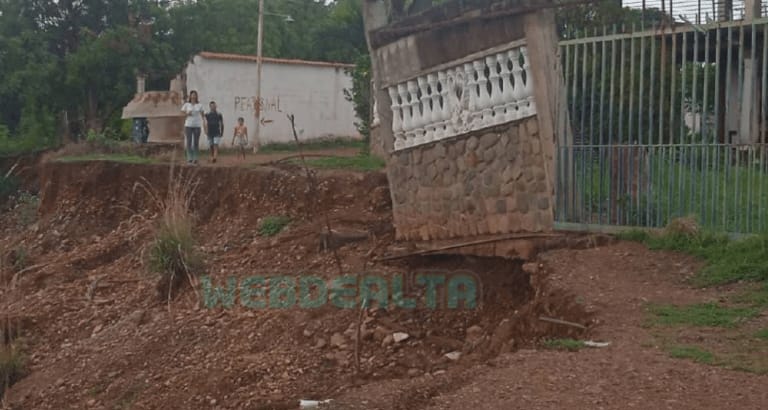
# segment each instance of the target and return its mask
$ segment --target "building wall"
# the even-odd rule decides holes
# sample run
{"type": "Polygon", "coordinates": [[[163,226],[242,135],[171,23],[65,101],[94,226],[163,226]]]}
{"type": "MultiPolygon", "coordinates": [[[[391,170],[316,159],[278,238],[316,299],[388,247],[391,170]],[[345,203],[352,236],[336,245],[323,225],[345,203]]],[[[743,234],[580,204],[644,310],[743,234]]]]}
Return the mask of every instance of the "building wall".
{"type": "MultiPolygon", "coordinates": [[[[293,141],[291,126],[286,114],[294,114],[299,138],[303,140],[331,137],[360,137],[354,125],[356,119],[352,103],[345,99],[343,90],[352,86],[351,78],[346,74],[343,67],[272,63],[265,61],[262,70],[262,97],[263,105],[262,118],[266,123],[261,126],[261,144],[293,141]]],[[[243,117],[248,128],[251,141],[255,124],[256,63],[252,61],[231,60],[204,58],[198,55],[186,69],[186,90],[198,90],[201,102],[207,105],[211,100],[216,101],[225,122],[224,146],[230,145],[232,133],[238,117],[243,117]]],[[[207,148],[206,138],[202,138],[201,148],[207,148]]]]}
{"type": "Polygon", "coordinates": [[[398,237],[405,240],[435,240],[518,232],[543,232],[553,229],[552,197],[547,165],[551,161],[550,144],[542,143],[537,117],[533,116],[520,121],[403,151],[394,152],[388,165],[388,175],[392,192],[394,220],[398,237]]]}
{"type": "Polygon", "coordinates": [[[157,118],[149,118],[150,137],[149,142],[170,143],[179,143],[183,141],[184,117],[159,117],[157,118]]]}

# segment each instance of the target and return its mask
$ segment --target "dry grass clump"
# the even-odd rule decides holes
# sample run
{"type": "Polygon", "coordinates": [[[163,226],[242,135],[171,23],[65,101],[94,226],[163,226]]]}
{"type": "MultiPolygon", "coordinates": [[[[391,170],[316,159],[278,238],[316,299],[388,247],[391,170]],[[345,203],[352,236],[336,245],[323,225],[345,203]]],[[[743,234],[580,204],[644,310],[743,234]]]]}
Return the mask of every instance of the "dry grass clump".
{"type": "Polygon", "coordinates": [[[194,217],[191,211],[191,202],[197,188],[199,181],[193,177],[184,178],[180,174],[174,175],[172,167],[166,194],[162,195],[146,180],[138,184],[148,195],[159,211],[159,216],[154,226],[154,237],[148,248],[147,264],[149,271],[159,276],[157,290],[162,297],[173,298],[175,291],[187,281],[194,286],[196,276],[202,268],[202,260],[196,249],[196,242],[194,234],[194,217]]]}
{"type": "Polygon", "coordinates": [[[16,342],[18,335],[18,328],[10,318],[0,319],[0,402],[3,398],[6,390],[24,376],[25,366],[25,359],[20,348],[16,342]]]}
{"type": "Polygon", "coordinates": [[[688,216],[671,220],[665,229],[665,234],[673,236],[681,236],[690,238],[698,236],[701,232],[695,217],[688,216]]]}

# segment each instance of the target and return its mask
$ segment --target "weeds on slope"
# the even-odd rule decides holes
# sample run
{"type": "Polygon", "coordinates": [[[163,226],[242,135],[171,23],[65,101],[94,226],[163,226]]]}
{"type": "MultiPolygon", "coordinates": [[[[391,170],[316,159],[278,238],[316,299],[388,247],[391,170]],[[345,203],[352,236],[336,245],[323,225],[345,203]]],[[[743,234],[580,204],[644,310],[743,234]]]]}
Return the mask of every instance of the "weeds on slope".
{"type": "Polygon", "coordinates": [[[11,198],[11,196],[15,194],[19,191],[20,187],[20,182],[18,178],[12,175],[0,175],[0,205],[2,205],[11,198]]]}
{"type": "Polygon", "coordinates": [[[279,234],[290,222],[290,218],[283,216],[266,216],[261,222],[259,226],[259,235],[269,237],[279,234]]]}
{"type": "Polygon", "coordinates": [[[718,234],[704,231],[688,232],[682,232],[674,230],[668,230],[661,234],[654,234],[643,231],[632,231],[619,235],[621,239],[637,241],[643,243],[651,249],[676,251],[691,254],[706,261],[706,265],[693,279],[693,283],[698,286],[710,286],[723,285],[741,281],[768,282],[768,233],[736,240],[732,240],[725,234],[718,234]]]}
{"type": "Polygon", "coordinates": [[[6,345],[0,345],[0,400],[4,397],[5,391],[24,376],[25,360],[19,349],[13,344],[6,345]]]}
{"type": "MultiPolygon", "coordinates": [[[[2,407],[4,399],[5,393],[11,386],[25,376],[26,364],[26,359],[22,352],[21,346],[19,342],[20,327],[17,321],[8,316],[5,316],[0,319],[0,407],[2,407]]],[[[2,293],[6,303],[12,296],[18,298],[18,293],[11,295],[11,287],[10,282],[3,281],[2,285],[3,287],[2,293]]],[[[0,278],[4,277],[3,273],[7,267],[3,257],[0,257],[0,278]]]]}
{"type": "Polygon", "coordinates": [[[196,274],[202,269],[202,259],[196,249],[196,242],[194,234],[194,217],[191,211],[191,201],[196,191],[199,181],[193,178],[184,178],[180,174],[175,176],[171,167],[168,190],[163,197],[148,181],[144,180],[138,184],[149,196],[159,211],[160,215],[154,227],[154,237],[148,248],[147,264],[150,271],[159,276],[157,290],[161,296],[167,295],[168,300],[172,299],[174,292],[183,284],[185,279],[194,287],[196,274]]]}
{"type": "Polygon", "coordinates": [[[654,334],[671,357],[760,374],[768,373],[768,361],[763,353],[768,346],[768,335],[755,320],[768,308],[768,233],[732,240],[728,235],[699,230],[693,219],[684,217],[685,221],[674,222],[659,234],[636,230],[619,235],[621,239],[642,242],[651,249],[683,252],[697,257],[705,261],[705,266],[690,279],[693,285],[704,287],[726,285],[743,281],[747,289],[711,302],[686,305],[669,304],[648,306],[648,311],[652,316],[649,324],[654,326],[654,334]],[[691,334],[699,335],[693,340],[691,334]]]}

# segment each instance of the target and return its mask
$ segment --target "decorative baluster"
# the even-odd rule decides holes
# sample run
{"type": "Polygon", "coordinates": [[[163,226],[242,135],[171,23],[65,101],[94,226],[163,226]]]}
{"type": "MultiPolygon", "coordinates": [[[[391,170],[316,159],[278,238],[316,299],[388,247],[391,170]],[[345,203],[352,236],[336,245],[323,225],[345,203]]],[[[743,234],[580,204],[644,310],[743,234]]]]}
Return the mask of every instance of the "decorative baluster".
{"type": "Polygon", "coordinates": [[[431,142],[434,134],[432,110],[431,109],[431,94],[430,94],[426,76],[421,76],[417,78],[417,82],[420,93],[420,102],[422,118],[421,128],[423,129],[422,136],[422,143],[426,143],[431,142]]]}
{"type": "Polygon", "coordinates": [[[518,49],[508,51],[509,59],[512,66],[512,77],[513,81],[512,98],[507,104],[507,112],[506,121],[513,121],[521,118],[521,106],[520,108],[521,101],[524,97],[524,85],[522,77],[522,72],[523,70],[519,63],[520,53],[518,49]]]}
{"type": "Polygon", "coordinates": [[[403,114],[403,124],[402,126],[405,137],[405,148],[413,146],[414,139],[413,130],[413,119],[412,115],[411,102],[406,84],[402,83],[397,85],[397,88],[401,103],[401,111],[403,114]]]}
{"type": "Polygon", "coordinates": [[[414,140],[413,141],[413,145],[418,145],[423,144],[423,116],[421,108],[421,101],[419,97],[419,90],[417,82],[414,80],[409,80],[407,83],[407,88],[409,96],[411,108],[413,132],[412,132],[414,140]]]}
{"type": "Polygon", "coordinates": [[[508,66],[509,56],[507,53],[500,53],[496,55],[497,63],[501,66],[500,81],[502,85],[500,100],[494,107],[494,113],[500,117],[496,120],[502,122],[507,120],[506,116],[508,103],[513,100],[513,91],[510,77],[511,73],[508,66]]]}
{"type": "Polygon", "coordinates": [[[442,103],[441,110],[441,121],[440,126],[442,129],[442,137],[445,138],[455,135],[454,128],[452,122],[452,109],[450,93],[453,91],[449,77],[448,72],[444,71],[438,71],[438,80],[441,86],[440,95],[440,99],[442,103]]]}
{"type": "Polygon", "coordinates": [[[427,138],[428,141],[443,139],[442,116],[443,113],[440,104],[440,94],[438,88],[438,73],[427,74],[427,81],[430,92],[430,122],[427,128],[428,137],[427,138]]]}
{"type": "Polygon", "coordinates": [[[490,125],[492,113],[491,104],[491,98],[488,89],[488,79],[486,76],[485,71],[486,65],[483,59],[473,61],[473,66],[478,79],[478,83],[477,87],[478,93],[478,109],[480,116],[480,121],[477,128],[481,128],[490,125]]]}
{"type": "Polygon", "coordinates": [[[524,91],[525,95],[526,115],[535,115],[537,111],[536,109],[533,88],[533,77],[530,68],[528,55],[528,51],[526,47],[521,47],[521,52],[524,60],[523,63],[523,70],[525,74],[525,86],[524,91]]]}
{"type": "Polygon", "coordinates": [[[498,66],[497,55],[492,55],[487,57],[486,58],[486,64],[490,70],[489,79],[489,83],[491,84],[490,91],[490,103],[491,115],[492,117],[490,121],[493,125],[503,123],[503,103],[502,90],[500,82],[500,76],[498,66]]]}
{"type": "Polygon", "coordinates": [[[394,149],[399,150],[405,148],[405,135],[403,131],[403,115],[400,103],[399,102],[399,98],[397,87],[393,86],[388,88],[389,95],[392,102],[391,106],[392,114],[392,128],[395,139],[394,144],[394,149]]]}
{"type": "Polygon", "coordinates": [[[465,81],[462,93],[467,93],[469,96],[467,121],[465,125],[469,131],[477,128],[475,124],[478,115],[478,104],[477,81],[473,64],[469,63],[464,63],[464,69],[465,81]]]}

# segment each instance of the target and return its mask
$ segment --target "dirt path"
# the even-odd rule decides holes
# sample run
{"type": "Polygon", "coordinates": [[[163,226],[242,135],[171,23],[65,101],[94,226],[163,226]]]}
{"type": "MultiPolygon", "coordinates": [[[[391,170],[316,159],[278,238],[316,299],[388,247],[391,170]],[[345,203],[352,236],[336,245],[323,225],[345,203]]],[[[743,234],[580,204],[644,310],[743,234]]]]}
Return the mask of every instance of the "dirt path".
{"type": "MultiPolygon", "coordinates": [[[[199,165],[214,167],[230,167],[234,166],[243,167],[249,167],[268,164],[294,157],[298,158],[299,153],[287,151],[281,152],[253,153],[249,151],[245,159],[240,158],[236,152],[228,149],[220,153],[216,163],[211,163],[208,151],[201,151],[199,165]]],[[[353,157],[359,154],[360,148],[337,148],[308,150],[304,153],[310,158],[324,156],[353,157]]]]}
{"type": "Polygon", "coordinates": [[[654,338],[645,324],[644,306],[648,303],[690,303],[715,299],[716,292],[694,289],[682,284],[682,280],[692,274],[698,263],[685,256],[649,251],[638,244],[623,243],[609,247],[582,251],[564,250],[544,255],[544,261],[551,271],[550,280],[578,295],[590,309],[597,310],[600,323],[591,336],[594,340],[611,341],[610,347],[569,352],[546,350],[523,350],[499,357],[490,363],[442,376],[423,378],[353,391],[339,400],[339,409],[427,408],[432,410],[457,409],[624,409],[628,408],[649,409],[768,409],[768,377],[674,359],[654,344],[654,338]]]}

